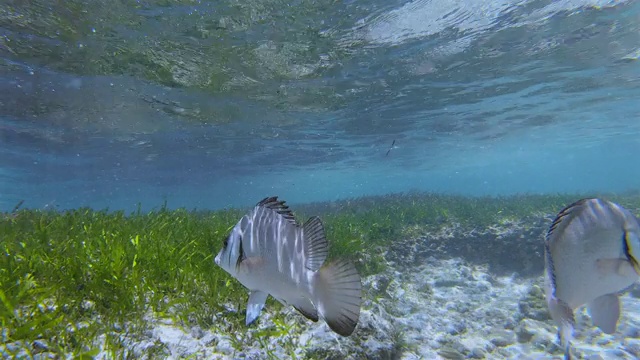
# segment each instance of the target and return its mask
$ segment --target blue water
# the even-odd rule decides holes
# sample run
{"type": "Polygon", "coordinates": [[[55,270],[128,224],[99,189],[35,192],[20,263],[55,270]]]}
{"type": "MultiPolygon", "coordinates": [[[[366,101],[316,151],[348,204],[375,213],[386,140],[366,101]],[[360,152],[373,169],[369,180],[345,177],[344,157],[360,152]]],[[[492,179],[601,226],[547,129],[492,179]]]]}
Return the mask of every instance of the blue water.
{"type": "Polygon", "coordinates": [[[507,195],[517,193],[594,193],[640,191],[640,1],[565,0],[561,1],[464,0],[368,1],[244,1],[171,1],[109,4],[98,1],[71,1],[63,3],[7,1],[0,4],[0,210],[10,210],[21,199],[27,208],[69,208],[86,207],[133,210],[139,202],[145,210],[160,206],[216,209],[231,206],[246,206],[274,194],[291,203],[330,200],[394,192],[425,191],[471,195],[507,195]]]}

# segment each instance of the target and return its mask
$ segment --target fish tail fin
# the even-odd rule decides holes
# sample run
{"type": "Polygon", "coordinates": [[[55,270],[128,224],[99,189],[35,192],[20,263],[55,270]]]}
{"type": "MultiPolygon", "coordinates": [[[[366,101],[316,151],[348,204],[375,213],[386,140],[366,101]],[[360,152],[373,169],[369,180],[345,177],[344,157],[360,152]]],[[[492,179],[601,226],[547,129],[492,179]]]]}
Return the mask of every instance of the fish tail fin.
{"type": "Polygon", "coordinates": [[[316,297],[315,302],[319,312],[322,317],[333,331],[343,336],[350,336],[358,323],[362,298],[361,289],[361,278],[352,262],[344,260],[337,260],[325,265],[316,272],[314,277],[313,284],[314,292],[316,297]]]}

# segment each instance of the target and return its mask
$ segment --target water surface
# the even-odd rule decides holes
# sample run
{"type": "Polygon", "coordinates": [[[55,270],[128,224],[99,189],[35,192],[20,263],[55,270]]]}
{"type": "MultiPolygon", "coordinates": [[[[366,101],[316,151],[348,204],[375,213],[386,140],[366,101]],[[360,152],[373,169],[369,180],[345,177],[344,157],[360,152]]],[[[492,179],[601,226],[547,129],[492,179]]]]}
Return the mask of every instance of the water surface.
{"type": "Polygon", "coordinates": [[[624,192],[638,190],[640,141],[640,2],[585,0],[541,1],[440,0],[392,1],[192,1],[180,0],[117,2],[78,0],[52,4],[48,1],[5,1],[0,6],[0,210],[9,210],[23,198],[25,207],[90,207],[133,210],[138,203],[149,209],[166,202],[171,207],[216,208],[251,205],[265,196],[277,195],[291,203],[315,201],[417,190],[468,195],[504,195],[516,193],[624,192]]]}

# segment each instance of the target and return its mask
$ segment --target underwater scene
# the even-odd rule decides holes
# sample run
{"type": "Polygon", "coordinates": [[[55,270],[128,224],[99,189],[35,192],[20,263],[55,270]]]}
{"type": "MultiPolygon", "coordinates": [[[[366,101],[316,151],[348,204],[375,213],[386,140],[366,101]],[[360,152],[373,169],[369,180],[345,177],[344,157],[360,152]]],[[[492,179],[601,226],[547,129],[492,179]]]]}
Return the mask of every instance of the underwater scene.
{"type": "Polygon", "coordinates": [[[0,359],[640,359],[640,2],[634,0],[216,0],[0,0],[0,359]]]}

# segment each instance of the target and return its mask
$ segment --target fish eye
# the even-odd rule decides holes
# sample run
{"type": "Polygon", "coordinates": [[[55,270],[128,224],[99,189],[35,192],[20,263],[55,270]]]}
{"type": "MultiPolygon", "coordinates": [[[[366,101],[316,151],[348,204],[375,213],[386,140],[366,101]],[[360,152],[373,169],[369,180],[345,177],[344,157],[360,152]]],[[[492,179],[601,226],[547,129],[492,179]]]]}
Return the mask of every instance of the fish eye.
{"type": "Polygon", "coordinates": [[[223,248],[226,248],[228,246],[228,242],[229,238],[227,238],[229,237],[225,238],[223,244],[223,248]]]}

